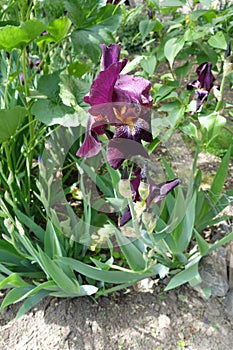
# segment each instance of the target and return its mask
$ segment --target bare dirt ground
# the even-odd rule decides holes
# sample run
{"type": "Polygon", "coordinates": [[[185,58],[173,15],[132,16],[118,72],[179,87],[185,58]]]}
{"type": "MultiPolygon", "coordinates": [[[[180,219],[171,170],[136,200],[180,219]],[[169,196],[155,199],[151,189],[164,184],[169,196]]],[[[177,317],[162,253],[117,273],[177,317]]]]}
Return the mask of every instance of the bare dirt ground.
{"type": "Polygon", "coordinates": [[[38,306],[18,320],[13,320],[19,306],[14,305],[5,309],[0,316],[0,350],[7,350],[87,350],[181,350],[185,349],[192,350],[232,350],[233,338],[233,322],[227,316],[223,298],[216,298],[212,297],[207,301],[203,299],[193,290],[185,286],[173,291],[162,293],[161,286],[153,286],[153,293],[146,291],[136,291],[132,289],[126,293],[118,293],[108,298],[103,297],[95,301],[90,298],[62,299],[48,298],[38,304],[38,306]]]}

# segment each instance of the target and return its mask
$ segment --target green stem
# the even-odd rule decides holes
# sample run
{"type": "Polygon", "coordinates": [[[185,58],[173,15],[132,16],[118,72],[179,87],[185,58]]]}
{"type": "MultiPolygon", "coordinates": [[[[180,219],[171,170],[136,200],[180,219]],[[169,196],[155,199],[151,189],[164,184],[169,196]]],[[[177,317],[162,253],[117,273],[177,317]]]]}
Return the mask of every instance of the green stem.
{"type": "Polygon", "coordinates": [[[223,98],[223,93],[225,85],[226,80],[226,76],[224,74],[221,82],[220,91],[220,99],[217,103],[215,109],[215,110],[217,113],[220,109],[222,104],[223,98]]]}
{"type": "Polygon", "coordinates": [[[224,129],[230,133],[232,136],[233,134],[233,130],[232,130],[226,126],[224,126],[224,129]]]}
{"type": "Polygon", "coordinates": [[[8,108],[8,88],[10,84],[10,79],[9,79],[11,68],[12,55],[10,53],[9,62],[7,66],[7,77],[6,82],[7,80],[6,84],[4,98],[4,108],[8,108]]]}
{"type": "Polygon", "coordinates": [[[130,210],[132,218],[132,221],[135,232],[138,238],[139,237],[141,236],[140,231],[140,230],[136,214],[134,207],[134,206],[133,202],[131,198],[129,198],[128,201],[128,203],[130,210]]]}
{"type": "MultiPolygon", "coordinates": [[[[5,142],[3,145],[4,150],[6,155],[8,168],[9,170],[9,175],[13,177],[14,177],[15,174],[14,171],[11,156],[8,142],[5,142]]],[[[4,173],[4,172],[1,173],[2,177],[8,186],[10,191],[13,202],[15,205],[15,198],[14,191],[11,185],[12,181],[11,179],[9,182],[9,178],[7,179],[4,173]]]]}

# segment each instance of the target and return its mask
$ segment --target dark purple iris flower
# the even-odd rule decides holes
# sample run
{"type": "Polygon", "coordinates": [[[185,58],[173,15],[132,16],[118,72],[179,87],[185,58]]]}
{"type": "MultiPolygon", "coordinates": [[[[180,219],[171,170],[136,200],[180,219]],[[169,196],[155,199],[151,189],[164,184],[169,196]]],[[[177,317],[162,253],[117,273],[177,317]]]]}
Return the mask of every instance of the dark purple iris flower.
{"type": "Polygon", "coordinates": [[[111,140],[109,141],[107,151],[107,157],[110,164],[115,169],[119,168],[123,161],[130,158],[135,155],[147,156],[147,153],[141,144],[142,139],[147,142],[152,142],[152,135],[150,129],[150,108],[153,102],[150,92],[151,85],[149,81],[141,77],[130,75],[122,75],[120,74],[127,63],[127,59],[119,60],[121,47],[115,43],[108,46],[101,44],[102,51],[101,66],[102,69],[92,83],[89,94],[84,97],[84,101],[91,105],[87,128],[84,143],[78,151],[77,156],[85,158],[94,156],[100,152],[101,146],[98,136],[109,131],[108,126],[115,126],[115,131],[111,140]]]}
{"type": "Polygon", "coordinates": [[[203,62],[196,70],[196,72],[198,76],[198,79],[193,82],[188,84],[186,88],[191,89],[195,88],[196,96],[197,96],[196,103],[196,111],[200,111],[202,105],[207,98],[210,91],[213,87],[213,82],[215,81],[215,77],[213,75],[211,70],[212,66],[212,62],[203,62]]]}
{"type": "MultiPolygon", "coordinates": [[[[181,183],[181,181],[177,178],[174,179],[157,185],[156,185],[153,180],[149,179],[149,195],[146,200],[146,204],[147,208],[153,203],[157,203],[167,196],[167,194],[172,191],[175,187],[181,183]]],[[[141,201],[141,198],[138,190],[139,190],[140,183],[142,180],[142,171],[141,169],[137,169],[137,170],[134,174],[135,177],[130,181],[133,198],[133,202],[141,201]]],[[[129,206],[127,206],[120,220],[120,226],[123,226],[132,218],[129,206]]]]}
{"type": "MultiPolygon", "coordinates": [[[[110,4],[116,5],[120,3],[120,0],[107,0],[107,3],[112,3],[110,4]]],[[[125,5],[129,6],[130,4],[129,0],[125,0],[124,4],[125,2],[125,5]]]]}

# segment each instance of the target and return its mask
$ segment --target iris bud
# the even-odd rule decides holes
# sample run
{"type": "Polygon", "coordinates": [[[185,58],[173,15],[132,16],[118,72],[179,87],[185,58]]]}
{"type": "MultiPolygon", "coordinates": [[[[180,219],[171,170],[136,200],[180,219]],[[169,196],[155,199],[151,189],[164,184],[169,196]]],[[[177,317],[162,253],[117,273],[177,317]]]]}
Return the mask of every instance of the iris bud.
{"type": "Polygon", "coordinates": [[[145,201],[149,195],[149,183],[148,185],[147,181],[145,181],[141,180],[138,190],[139,194],[143,201],[145,201]]]}
{"type": "Polygon", "coordinates": [[[132,193],[131,186],[128,174],[127,168],[124,168],[121,178],[118,185],[119,193],[123,196],[121,197],[128,198],[132,198],[132,193]]]}

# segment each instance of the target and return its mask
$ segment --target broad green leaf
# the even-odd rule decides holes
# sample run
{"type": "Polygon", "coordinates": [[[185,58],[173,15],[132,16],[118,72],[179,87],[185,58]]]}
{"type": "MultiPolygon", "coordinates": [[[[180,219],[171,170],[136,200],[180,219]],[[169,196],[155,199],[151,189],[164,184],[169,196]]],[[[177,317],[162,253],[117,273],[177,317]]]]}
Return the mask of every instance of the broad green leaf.
{"type": "Polygon", "coordinates": [[[226,50],[227,46],[227,42],[224,35],[222,31],[219,31],[208,40],[208,44],[214,48],[226,50]]]}
{"type": "Polygon", "coordinates": [[[179,126],[179,129],[187,135],[192,138],[196,141],[198,141],[199,137],[198,139],[198,132],[197,128],[195,124],[189,121],[186,122],[179,126]]]}
{"type": "Polygon", "coordinates": [[[17,106],[11,109],[1,109],[0,112],[0,122],[1,126],[0,131],[0,143],[6,141],[12,137],[15,133],[23,119],[27,114],[27,110],[23,107],[19,106],[17,106]]]}
{"type": "Polygon", "coordinates": [[[39,100],[34,103],[32,107],[32,112],[36,117],[40,121],[49,126],[57,124],[69,127],[74,127],[80,125],[80,120],[85,112],[80,112],[80,116],[72,107],[67,106],[63,104],[54,102],[50,100],[46,99],[47,100],[39,100]]]}
{"type": "Polygon", "coordinates": [[[71,0],[71,1],[67,1],[68,11],[68,15],[77,27],[77,29],[72,32],[71,39],[73,43],[76,53],[80,55],[80,50],[81,51],[95,62],[99,61],[101,51],[99,46],[101,43],[110,44],[114,41],[113,33],[118,27],[120,23],[121,17],[121,11],[120,7],[116,7],[110,4],[104,7],[98,8],[98,2],[96,5],[96,12],[92,2],[91,7],[89,2],[79,2],[71,0]],[[69,10],[69,6],[72,12],[71,14],[69,10]],[[88,10],[92,14],[90,15],[88,14],[88,10]]]}
{"type": "Polygon", "coordinates": [[[198,117],[198,120],[201,126],[201,129],[205,139],[208,144],[217,136],[218,136],[222,129],[226,123],[226,118],[221,116],[218,112],[214,112],[208,115],[198,117]]]}
{"type": "Polygon", "coordinates": [[[156,58],[153,54],[153,56],[148,57],[144,57],[146,58],[140,62],[140,63],[142,67],[149,75],[153,75],[156,65],[156,58]]]}
{"type": "Polygon", "coordinates": [[[172,68],[174,60],[177,55],[182,49],[184,45],[185,41],[184,38],[172,38],[167,41],[164,47],[164,54],[169,63],[172,68]]]}
{"type": "Polygon", "coordinates": [[[16,315],[16,319],[18,319],[22,316],[38,303],[40,301],[45,297],[50,294],[50,292],[46,290],[40,290],[37,294],[30,296],[27,299],[23,304],[18,311],[16,315]]]}
{"type": "Polygon", "coordinates": [[[111,4],[106,5],[106,1],[104,0],[93,1],[93,0],[80,1],[74,0],[65,0],[64,2],[66,10],[68,11],[68,17],[72,20],[73,24],[79,28],[87,26],[91,26],[90,25],[100,21],[109,16],[114,12],[115,6],[111,4]]]}
{"type": "Polygon", "coordinates": [[[55,73],[45,75],[41,77],[40,78],[38,84],[38,88],[39,93],[47,97],[55,102],[59,102],[60,100],[59,95],[60,91],[60,87],[59,85],[60,81],[60,77],[59,72],[53,72],[55,73]]]}
{"type": "Polygon", "coordinates": [[[68,68],[69,75],[72,75],[76,77],[80,78],[86,73],[90,70],[91,66],[87,63],[84,63],[77,61],[73,62],[68,66],[68,68]]]}
{"type": "Polygon", "coordinates": [[[175,73],[179,78],[183,78],[187,77],[187,76],[191,70],[192,69],[192,65],[190,61],[187,61],[186,63],[179,67],[175,69],[175,73]]]}
{"type": "Polygon", "coordinates": [[[48,26],[48,31],[55,40],[55,42],[56,42],[64,38],[67,34],[69,30],[72,23],[71,23],[70,19],[66,16],[64,16],[64,17],[56,19],[48,26]]]}
{"type": "Polygon", "coordinates": [[[74,108],[77,109],[77,106],[85,107],[86,105],[83,101],[85,95],[89,92],[90,86],[91,85],[87,83],[76,78],[72,76],[62,74],[60,77],[61,80],[59,84],[60,88],[60,94],[59,94],[61,98],[63,103],[66,105],[74,108]]]}
{"type": "Polygon", "coordinates": [[[191,281],[195,278],[199,278],[197,279],[200,280],[198,269],[198,263],[195,264],[185,269],[174,276],[170,281],[164,290],[167,291],[175,288],[181,285],[191,281]]]}
{"type": "Polygon", "coordinates": [[[101,49],[99,45],[104,42],[107,45],[111,44],[113,40],[112,34],[104,29],[104,28],[96,26],[92,26],[94,27],[72,31],[71,38],[76,54],[80,54],[80,51],[84,51],[82,52],[89,57],[90,57],[93,62],[98,62],[100,58],[101,54],[101,49]]]}
{"type": "Polygon", "coordinates": [[[139,250],[127,237],[123,236],[119,230],[115,228],[115,232],[118,244],[131,269],[134,271],[143,271],[145,268],[145,261],[143,257],[143,255],[139,250]]]}
{"type": "Polygon", "coordinates": [[[20,26],[16,26],[8,25],[0,28],[0,49],[3,49],[9,52],[13,50],[15,48],[21,48],[21,49],[26,46],[34,39],[42,33],[46,28],[46,26],[41,21],[34,19],[33,20],[29,20],[24,23],[20,26]]]}
{"type": "Polygon", "coordinates": [[[162,2],[162,7],[179,7],[184,6],[186,1],[182,0],[166,0],[162,2]]]}
{"type": "Polygon", "coordinates": [[[156,21],[147,19],[140,21],[139,26],[139,30],[142,36],[142,40],[146,40],[145,39],[150,32],[152,32],[156,24],[156,21]]]}

